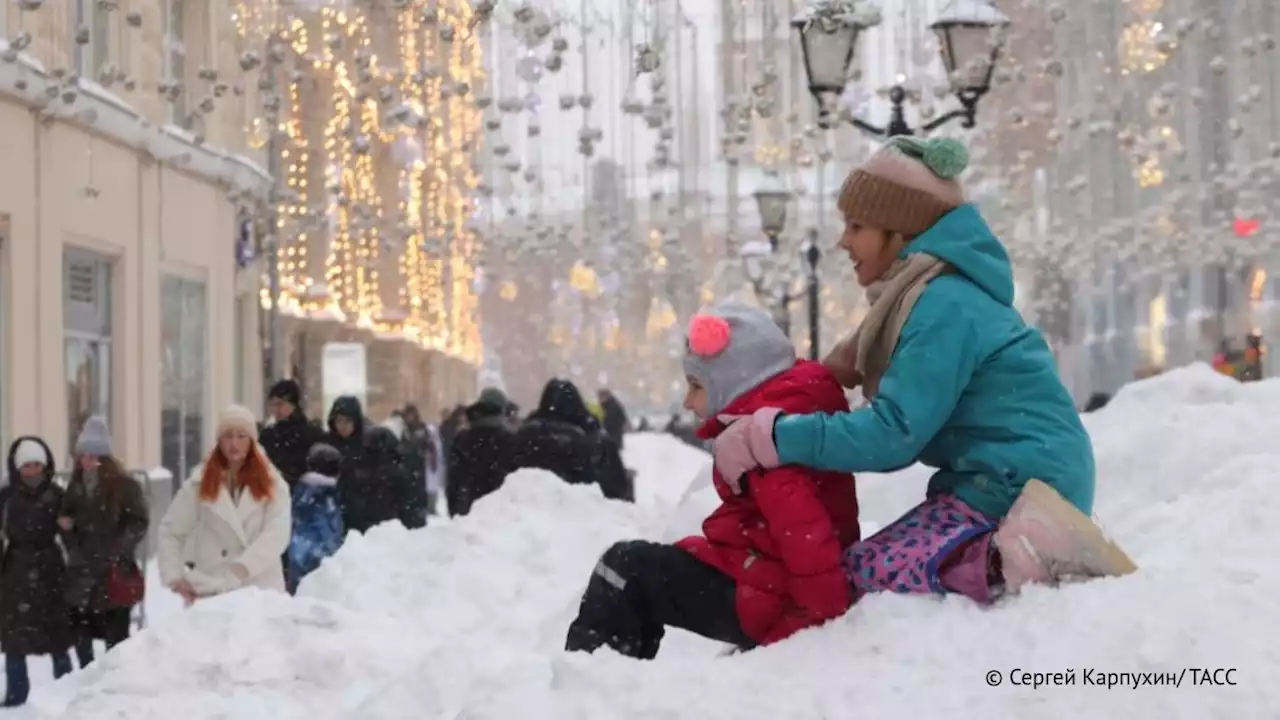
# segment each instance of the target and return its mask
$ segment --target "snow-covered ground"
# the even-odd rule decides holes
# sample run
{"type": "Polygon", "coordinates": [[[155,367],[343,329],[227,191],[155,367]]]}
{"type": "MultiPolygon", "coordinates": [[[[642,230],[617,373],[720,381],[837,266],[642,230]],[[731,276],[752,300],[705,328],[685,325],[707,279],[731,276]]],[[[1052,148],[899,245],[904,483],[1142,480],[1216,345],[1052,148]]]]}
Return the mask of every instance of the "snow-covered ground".
{"type": "Polygon", "coordinates": [[[623,452],[624,464],[637,472],[636,500],[641,506],[651,507],[678,503],[689,486],[691,478],[702,468],[711,464],[710,455],[696,448],[676,441],[669,435],[657,433],[634,433],[626,436],[623,452]]]}
{"type": "MultiPolygon", "coordinates": [[[[1280,541],[1280,494],[1273,491],[1280,455],[1272,420],[1280,406],[1280,380],[1243,386],[1198,365],[1128,387],[1103,411],[1087,417],[1098,457],[1097,517],[1142,566],[1134,576],[1054,589],[1034,588],[985,610],[962,598],[868,597],[840,620],[770,648],[719,658],[717,645],[677,634],[655,662],[636,662],[605,652],[590,656],[562,653],[563,634],[597,555],[614,540],[632,537],[671,538],[692,530],[716,501],[707,484],[706,458],[665,437],[629,438],[629,459],[645,453],[639,481],[647,501],[633,506],[604,501],[593,488],[570,487],[540,472],[521,471],[465,519],[412,532],[388,525],[350,542],[305,584],[300,599],[247,590],[165,616],[89,670],[38,690],[22,718],[319,718],[488,720],[502,718],[761,718],[954,717],[1011,718],[1272,718],[1280,704],[1280,647],[1273,635],[1280,622],[1280,566],[1274,556],[1280,541]],[[1181,686],[1085,686],[1086,670],[1094,681],[1109,674],[1173,674],[1181,686]],[[1024,673],[1072,672],[1074,686],[1037,688],[1012,683],[1024,673]],[[1235,686],[1195,685],[1191,668],[1216,669],[1235,686]],[[1001,673],[999,687],[989,686],[990,671],[1001,673]],[[695,477],[687,493],[673,490],[695,477]]],[[[866,531],[882,526],[921,497],[927,472],[916,467],[897,474],[858,479],[866,531]]]]}

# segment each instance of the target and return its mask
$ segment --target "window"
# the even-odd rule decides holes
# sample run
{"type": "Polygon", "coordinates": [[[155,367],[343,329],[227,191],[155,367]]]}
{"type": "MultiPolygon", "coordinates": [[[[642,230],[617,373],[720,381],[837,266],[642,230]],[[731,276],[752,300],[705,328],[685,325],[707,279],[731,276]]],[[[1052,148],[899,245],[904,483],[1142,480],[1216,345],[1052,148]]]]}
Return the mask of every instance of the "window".
{"type": "MultiPolygon", "coordinates": [[[[8,318],[4,302],[0,299],[0,447],[9,447],[7,422],[4,411],[7,400],[7,378],[6,367],[8,355],[8,318]]],[[[0,215],[0,277],[3,277],[3,269],[6,263],[7,259],[4,249],[10,234],[10,216],[6,213],[0,215]]],[[[7,10],[0,10],[0,19],[2,19],[7,10]]]]}
{"type": "Polygon", "coordinates": [[[111,423],[112,340],[112,269],[110,260],[80,250],[67,250],[64,254],[63,298],[64,302],[64,341],[68,412],[68,448],[72,447],[84,422],[92,415],[102,415],[111,423]]]}
{"type": "Polygon", "coordinates": [[[206,371],[205,364],[206,332],[207,325],[204,283],[167,276],[162,282],[162,345],[161,433],[162,465],[178,478],[186,478],[190,471],[204,459],[204,439],[206,371]]]}
{"type": "Polygon", "coordinates": [[[85,79],[96,80],[98,72],[109,62],[111,21],[110,12],[101,6],[94,0],[71,0],[73,7],[72,15],[74,19],[71,29],[74,64],[77,72],[85,79]],[[75,39],[82,27],[89,30],[89,40],[87,44],[81,44],[75,39]]]}
{"type": "Polygon", "coordinates": [[[171,104],[170,122],[184,127],[187,119],[186,84],[187,77],[186,66],[187,56],[185,23],[184,0],[163,0],[165,43],[165,74],[168,81],[180,83],[184,86],[183,90],[171,104]]]}

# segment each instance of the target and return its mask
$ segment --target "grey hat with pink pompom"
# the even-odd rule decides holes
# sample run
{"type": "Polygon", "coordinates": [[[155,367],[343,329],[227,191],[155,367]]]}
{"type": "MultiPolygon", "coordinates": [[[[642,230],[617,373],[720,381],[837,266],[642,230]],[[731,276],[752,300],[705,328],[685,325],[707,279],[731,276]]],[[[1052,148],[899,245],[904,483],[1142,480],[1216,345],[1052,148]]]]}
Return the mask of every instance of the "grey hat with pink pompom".
{"type": "Polygon", "coordinates": [[[771,378],[793,367],[796,362],[795,347],[768,314],[757,308],[739,304],[725,304],[696,315],[690,323],[683,365],[686,375],[693,378],[706,389],[708,398],[707,417],[713,417],[739,397],[771,378]]]}

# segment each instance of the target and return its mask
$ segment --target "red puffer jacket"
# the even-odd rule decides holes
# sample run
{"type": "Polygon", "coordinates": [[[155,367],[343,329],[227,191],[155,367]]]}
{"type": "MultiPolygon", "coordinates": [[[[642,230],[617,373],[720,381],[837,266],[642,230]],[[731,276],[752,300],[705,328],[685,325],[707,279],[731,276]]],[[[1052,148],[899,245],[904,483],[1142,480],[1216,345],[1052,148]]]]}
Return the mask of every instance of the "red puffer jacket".
{"type": "MultiPolygon", "coordinates": [[[[713,481],[723,504],[703,522],[703,535],[683,539],[676,545],[734,578],[737,582],[736,609],[744,632],[761,644],[776,642],[803,628],[817,625],[841,615],[851,606],[852,593],[842,567],[842,550],[860,539],[855,483],[852,475],[787,466],[768,471],[755,471],[743,479],[743,494],[737,496],[717,472],[713,481]]],[[[849,409],[843,390],[824,365],[804,360],[734,401],[720,414],[745,415],[763,407],[774,407],[789,413],[840,412],[849,409]]],[[[725,426],[712,417],[698,432],[703,439],[717,436],[725,426]]]]}

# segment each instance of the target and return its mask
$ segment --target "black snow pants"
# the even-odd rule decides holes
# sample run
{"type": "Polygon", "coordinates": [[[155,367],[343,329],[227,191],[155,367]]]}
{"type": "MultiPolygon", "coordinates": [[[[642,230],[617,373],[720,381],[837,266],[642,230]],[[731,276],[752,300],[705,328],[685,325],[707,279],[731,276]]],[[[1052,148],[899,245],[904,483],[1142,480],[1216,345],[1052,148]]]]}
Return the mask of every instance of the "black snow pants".
{"type": "Polygon", "coordinates": [[[735,584],[733,579],[676,546],[640,541],[614,543],[602,556],[595,568],[583,597],[578,615],[568,630],[566,650],[592,652],[606,644],[621,654],[640,659],[653,659],[657,654],[666,626],[678,627],[746,650],[756,645],[742,630],[735,610],[735,584]]]}

